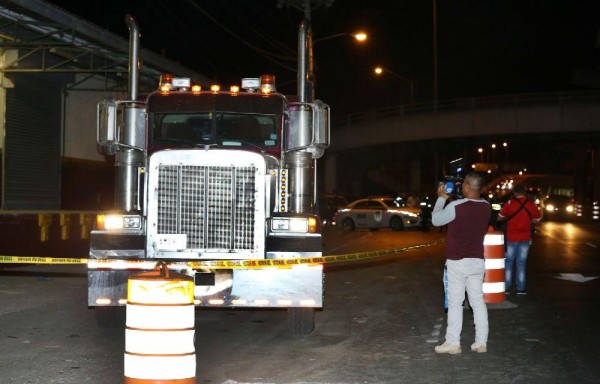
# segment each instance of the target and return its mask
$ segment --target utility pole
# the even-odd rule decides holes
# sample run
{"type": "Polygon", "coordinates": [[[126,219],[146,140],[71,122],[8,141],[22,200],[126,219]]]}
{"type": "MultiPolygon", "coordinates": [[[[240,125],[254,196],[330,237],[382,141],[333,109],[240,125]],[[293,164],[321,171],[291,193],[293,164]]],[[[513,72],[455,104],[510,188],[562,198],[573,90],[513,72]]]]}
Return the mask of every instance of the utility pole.
{"type": "Polygon", "coordinates": [[[438,73],[437,42],[437,13],[436,0],[433,0],[433,104],[434,112],[437,112],[438,100],[438,73]]]}

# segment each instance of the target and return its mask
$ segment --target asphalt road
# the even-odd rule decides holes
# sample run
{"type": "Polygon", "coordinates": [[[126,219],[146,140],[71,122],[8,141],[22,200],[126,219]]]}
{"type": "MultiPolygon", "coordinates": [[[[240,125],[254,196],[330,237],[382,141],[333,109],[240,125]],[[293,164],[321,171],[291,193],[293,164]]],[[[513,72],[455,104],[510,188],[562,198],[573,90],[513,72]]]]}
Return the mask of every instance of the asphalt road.
{"type": "MultiPolygon", "coordinates": [[[[196,310],[197,383],[254,383],[340,383],[593,383],[600,382],[600,279],[585,279],[600,276],[599,227],[567,223],[544,223],[536,236],[528,264],[528,296],[510,295],[505,303],[489,305],[490,335],[487,354],[470,353],[474,333],[471,313],[465,310],[461,355],[435,355],[433,347],[444,340],[445,319],[441,278],[443,244],[412,250],[369,262],[326,266],[325,309],[316,313],[316,330],[309,336],[291,337],[286,332],[284,311],[196,310]]],[[[118,383],[123,381],[124,329],[98,329],[93,312],[86,307],[85,266],[26,266],[0,270],[0,384],[43,384],[118,383]]],[[[329,232],[325,236],[326,254],[340,254],[415,245],[443,238],[444,234],[434,230],[427,233],[382,231],[329,232]]]]}

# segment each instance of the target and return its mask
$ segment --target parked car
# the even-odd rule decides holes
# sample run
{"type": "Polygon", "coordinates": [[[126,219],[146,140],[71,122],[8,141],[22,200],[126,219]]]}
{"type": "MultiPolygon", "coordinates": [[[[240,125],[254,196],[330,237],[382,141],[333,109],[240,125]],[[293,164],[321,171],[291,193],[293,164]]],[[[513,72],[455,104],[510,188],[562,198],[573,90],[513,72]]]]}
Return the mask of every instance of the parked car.
{"type": "Polygon", "coordinates": [[[338,210],[348,205],[348,201],[344,196],[336,194],[324,194],[319,196],[318,203],[318,209],[322,224],[326,226],[329,225],[335,225],[334,217],[338,210]]]}
{"type": "Polygon", "coordinates": [[[405,207],[401,202],[389,197],[380,197],[376,198],[359,199],[353,202],[346,207],[338,210],[335,219],[336,225],[340,226],[345,229],[352,230],[359,228],[366,228],[375,230],[381,228],[390,228],[397,231],[421,226],[420,208],[416,207],[405,207]]]}

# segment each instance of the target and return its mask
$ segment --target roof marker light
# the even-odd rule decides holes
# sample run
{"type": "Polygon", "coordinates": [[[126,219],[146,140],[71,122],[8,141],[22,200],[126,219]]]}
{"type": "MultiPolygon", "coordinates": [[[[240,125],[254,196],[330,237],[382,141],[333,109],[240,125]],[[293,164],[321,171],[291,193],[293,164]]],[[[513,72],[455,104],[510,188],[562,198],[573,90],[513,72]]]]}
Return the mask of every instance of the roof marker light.
{"type": "Polygon", "coordinates": [[[196,94],[201,92],[201,86],[199,85],[193,85],[191,89],[193,93],[195,93],[196,94]]]}
{"type": "Polygon", "coordinates": [[[277,91],[276,90],[275,83],[275,76],[273,75],[262,75],[260,78],[260,84],[261,82],[260,88],[262,93],[266,94],[277,91]]]}
{"type": "Polygon", "coordinates": [[[163,93],[169,93],[171,89],[171,84],[169,83],[165,83],[160,86],[160,91],[163,93]]]}
{"type": "Polygon", "coordinates": [[[212,90],[210,91],[215,93],[220,91],[220,85],[216,84],[212,84],[214,85],[211,85],[210,89],[212,90]]]}
{"type": "Polygon", "coordinates": [[[240,87],[236,85],[232,85],[231,87],[230,85],[230,91],[232,94],[236,94],[239,93],[240,87]]]}

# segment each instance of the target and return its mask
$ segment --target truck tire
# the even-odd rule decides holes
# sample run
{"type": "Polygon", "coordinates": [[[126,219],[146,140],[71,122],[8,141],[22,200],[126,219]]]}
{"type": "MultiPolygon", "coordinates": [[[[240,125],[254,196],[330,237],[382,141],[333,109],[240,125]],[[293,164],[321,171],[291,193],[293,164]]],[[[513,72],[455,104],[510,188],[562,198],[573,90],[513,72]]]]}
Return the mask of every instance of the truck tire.
{"type": "Polygon", "coordinates": [[[108,306],[106,307],[93,307],[97,325],[101,328],[116,329],[124,329],[126,321],[126,311],[125,307],[108,306]]]}
{"type": "Polygon", "coordinates": [[[315,312],[314,308],[287,308],[287,324],[289,333],[293,335],[308,335],[315,329],[314,312],[315,312]]]}

